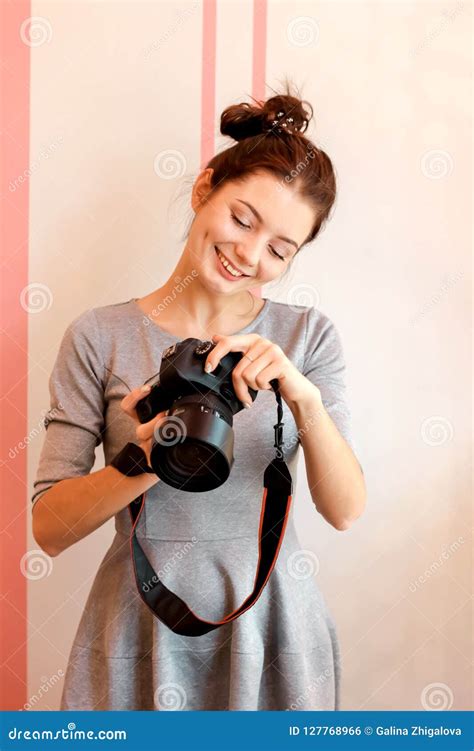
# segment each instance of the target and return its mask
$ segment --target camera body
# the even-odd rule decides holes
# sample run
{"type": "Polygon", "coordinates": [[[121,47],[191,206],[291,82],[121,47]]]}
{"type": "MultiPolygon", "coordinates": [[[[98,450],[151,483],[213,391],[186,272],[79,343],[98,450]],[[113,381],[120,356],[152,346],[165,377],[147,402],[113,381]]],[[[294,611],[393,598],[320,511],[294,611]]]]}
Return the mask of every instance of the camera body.
{"type": "MultiPolygon", "coordinates": [[[[163,353],[158,378],[152,385],[150,393],[137,403],[136,412],[141,423],[148,422],[160,412],[168,410],[168,415],[155,432],[155,441],[150,454],[150,462],[156,474],[165,482],[175,488],[197,492],[213,489],[221,485],[227,478],[234,462],[233,451],[233,416],[245,407],[237,397],[232,383],[232,371],[244,354],[237,352],[228,352],[221,360],[212,373],[204,372],[204,363],[212,349],[216,346],[212,341],[204,341],[194,338],[187,338],[168,347],[163,353]]],[[[255,401],[258,391],[249,388],[250,397],[255,401]]]]}

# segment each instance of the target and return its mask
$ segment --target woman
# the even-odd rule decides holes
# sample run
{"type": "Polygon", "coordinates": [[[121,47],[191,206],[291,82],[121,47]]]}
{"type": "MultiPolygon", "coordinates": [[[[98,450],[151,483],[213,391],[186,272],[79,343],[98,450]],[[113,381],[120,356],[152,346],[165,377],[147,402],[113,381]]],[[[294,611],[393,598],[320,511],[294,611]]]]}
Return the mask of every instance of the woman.
{"type": "Polygon", "coordinates": [[[261,103],[230,106],[222,114],[220,131],[238,143],[213,157],[194,183],[192,195],[193,220],[182,255],[165,285],[143,297],[87,310],[67,327],[50,380],[51,408],[45,420],[47,431],[34,487],[33,530],[37,543],[53,557],[115,516],[116,536],[99,567],[72,647],[61,702],[61,710],[228,710],[339,709],[340,661],[336,629],[311,569],[315,555],[300,549],[291,512],[277,563],[260,597],[250,609],[230,623],[197,637],[178,635],[152,614],[138,594],[130,556],[130,502],[146,491],[146,503],[136,532],[142,547],[163,582],[205,620],[218,621],[241,605],[253,588],[258,552],[258,529],[265,469],[275,455],[273,426],[278,412],[269,381],[277,377],[283,402],[284,455],[295,485],[299,442],[303,447],[308,482],[314,506],[334,528],[345,530],[363,511],[366,490],[350,431],[350,412],[345,400],[344,361],[340,338],[332,321],[315,307],[287,304],[254,297],[249,290],[279,278],[302,247],[316,237],[335,199],[335,179],[330,159],[302,135],[310,119],[302,101],[288,92],[261,103]],[[245,353],[231,374],[238,398],[252,405],[234,415],[235,459],[228,481],[213,491],[197,493],[172,488],[151,472],[128,477],[110,463],[128,441],[140,445],[149,464],[153,435],[165,418],[165,411],[141,425],[134,408],[159,371],[163,350],[188,336],[208,341],[215,335],[216,348],[206,358],[213,368],[228,351],[245,353]],[[106,467],[93,473],[95,449],[102,441],[106,467]],[[256,401],[249,399],[248,387],[258,390],[256,401]]]}

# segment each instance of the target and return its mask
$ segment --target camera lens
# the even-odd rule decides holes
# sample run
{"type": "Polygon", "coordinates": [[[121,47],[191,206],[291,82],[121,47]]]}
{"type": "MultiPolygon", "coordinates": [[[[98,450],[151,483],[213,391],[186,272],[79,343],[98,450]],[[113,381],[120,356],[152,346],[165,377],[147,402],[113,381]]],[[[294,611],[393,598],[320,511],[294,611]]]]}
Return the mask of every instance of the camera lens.
{"type": "Polygon", "coordinates": [[[207,473],[206,465],[208,461],[212,460],[212,448],[196,441],[187,440],[176,450],[177,446],[173,446],[168,453],[167,459],[168,465],[173,472],[182,474],[183,476],[188,474],[201,475],[207,473]]]}
{"type": "Polygon", "coordinates": [[[158,477],[173,487],[184,490],[198,492],[217,488],[227,480],[234,461],[233,454],[233,445],[232,414],[223,402],[216,395],[199,396],[194,394],[180,399],[173,403],[167,417],[160,426],[160,433],[164,436],[169,436],[179,419],[179,440],[160,440],[159,434],[150,454],[150,463],[158,477]]]}

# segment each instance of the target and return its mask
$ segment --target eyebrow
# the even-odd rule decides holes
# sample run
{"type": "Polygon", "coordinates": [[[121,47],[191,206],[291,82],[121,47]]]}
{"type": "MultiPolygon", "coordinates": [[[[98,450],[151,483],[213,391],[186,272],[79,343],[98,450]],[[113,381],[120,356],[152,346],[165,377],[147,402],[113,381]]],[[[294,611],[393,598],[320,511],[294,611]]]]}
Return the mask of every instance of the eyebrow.
{"type": "MultiPolygon", "coordinates": [[[[251,204],[246,201],[241,199],[236,199],[240,202],[246,205],[253,213],[257,219],[260,223],[264,224],[263,219],[257,210],[251,204]]],[[[291,244],[298,250],[299,248],[298,244],[293,240],[289,238],[282,236],[278,236],[278,239],[280,239],[291,244]]]]}

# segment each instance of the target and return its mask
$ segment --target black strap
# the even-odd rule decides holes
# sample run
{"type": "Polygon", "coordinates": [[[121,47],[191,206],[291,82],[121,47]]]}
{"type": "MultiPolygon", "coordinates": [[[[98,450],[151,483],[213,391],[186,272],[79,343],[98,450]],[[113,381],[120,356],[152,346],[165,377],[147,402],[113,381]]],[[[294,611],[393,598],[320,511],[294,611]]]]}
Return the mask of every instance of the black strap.
{"type": "Polygon", "coordinates": [[[142,599],[156,617],[176,633],[187,636],[199,636],[234,620],[251,607],[261,594],[275,565],[284,535],[291,505],[292,493],[292,478],[283,457],[282,446],[283,430],[281,397],[278,390],[278,381],[275,379],[270,382],[275,392],[278,404],[278,423],[274,426],[277,455],[267,467],[264,474],[264,487],[259,532],[259,558],[252,592],[239,607],[219,621],[207,621],[196,615],[182,599],[164,585],[152,567],[137,538],[136,531],[145,500],[146,492],[129,504],[129,510],[133,526],[130,541],[136,583],[142,599]]]}

